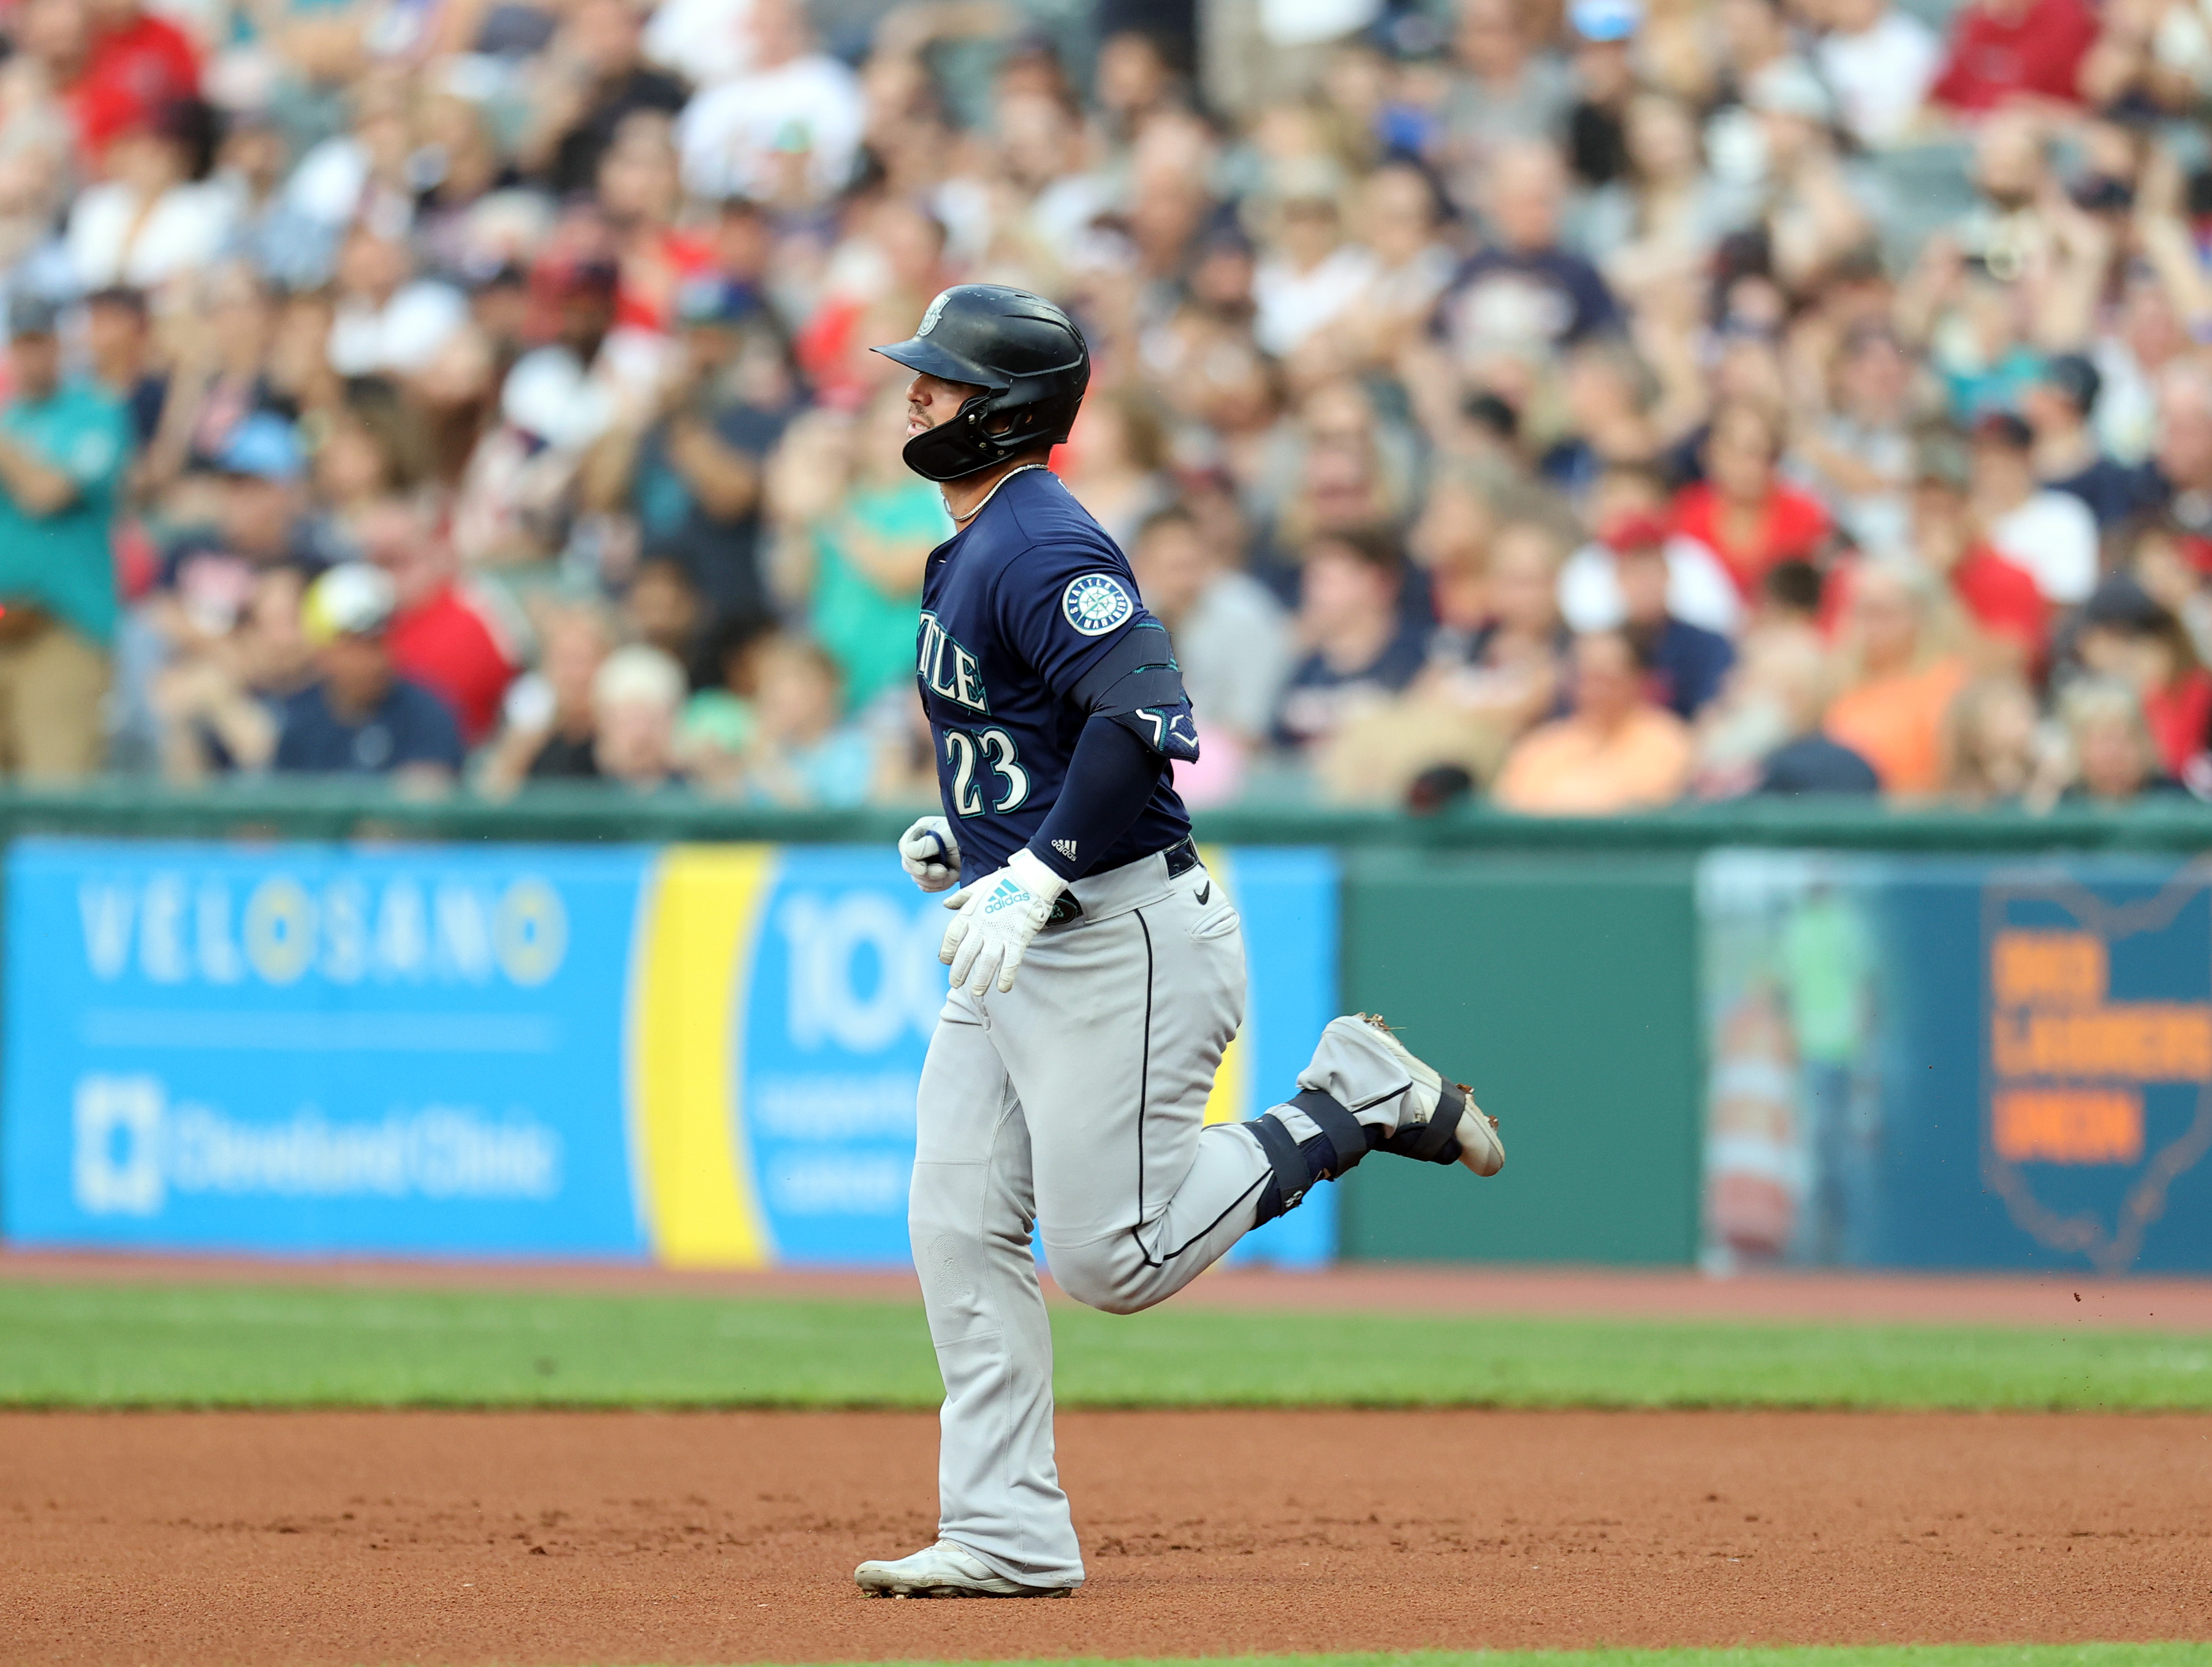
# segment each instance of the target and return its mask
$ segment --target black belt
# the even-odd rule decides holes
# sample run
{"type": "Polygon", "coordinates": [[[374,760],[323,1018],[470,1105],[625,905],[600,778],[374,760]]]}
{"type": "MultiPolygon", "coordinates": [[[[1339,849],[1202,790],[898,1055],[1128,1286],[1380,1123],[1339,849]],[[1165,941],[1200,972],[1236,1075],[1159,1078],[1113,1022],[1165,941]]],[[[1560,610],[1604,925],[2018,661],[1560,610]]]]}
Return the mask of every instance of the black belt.
{"type": "MultiPolygon", "coordinates": [[[[1200,857],[1194,839],[1187,837],[1158,854],[1165,858],[1167,878],[1174,879],[1199,866],[1200,857]]],[[[1059,925],[1081,917],[1084,912],[1079,901],[1071,891],[1063,892],[1055,901],[1047,921],[1048,925],[1059,925]]],[[[1133,860],[1137,861],[1149,861],[1146,857],[1133,860]]]]}

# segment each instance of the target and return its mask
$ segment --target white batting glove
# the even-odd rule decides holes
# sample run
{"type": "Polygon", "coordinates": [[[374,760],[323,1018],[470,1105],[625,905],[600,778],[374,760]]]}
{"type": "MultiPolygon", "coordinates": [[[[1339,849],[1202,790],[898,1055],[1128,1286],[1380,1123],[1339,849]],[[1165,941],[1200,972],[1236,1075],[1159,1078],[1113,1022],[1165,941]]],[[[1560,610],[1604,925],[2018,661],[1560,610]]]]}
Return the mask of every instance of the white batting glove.
{"type": "Polygon", "coordinates": [[[1000,993],[1010,991],[1030,944],[1048,920],[1054,903],[1067,885],[1026,849],[1016,851],[1006,867],[945,898],[944,907],[959,910],[945,934],[939,958],[951,967],[951,986],[966,986],[973,996],[982,997],[994,979],[1000,993]]]}
{"type": "Polygon", "coordinates": [[[958,846],[947,819],[940,815],[919,818],[900,837],[897,847],[903,869],[922,891],[932,893],[944,891],[957,884],[961,858],[958,846]]]}

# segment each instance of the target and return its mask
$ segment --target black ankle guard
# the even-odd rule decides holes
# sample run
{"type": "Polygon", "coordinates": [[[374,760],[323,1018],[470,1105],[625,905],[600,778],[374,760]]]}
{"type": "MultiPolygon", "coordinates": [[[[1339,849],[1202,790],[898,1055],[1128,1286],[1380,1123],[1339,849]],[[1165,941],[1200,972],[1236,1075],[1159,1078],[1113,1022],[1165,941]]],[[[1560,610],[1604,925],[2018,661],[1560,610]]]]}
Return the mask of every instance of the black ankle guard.
{"type": "Polygon", "coordinates": [[[1273,1172],[1262,1188],[1255,1226],[1273,1220],[1299,1203],[1311,1183],[1311,1173],[1290,1132],[1273,1115],[1265,1114],[1243,1125],[1254,1135],[1267,1159],[1273,1172]]]}
{"type": "Polygon", "coordinates": [[[1378,1142],[1379,1149],[1398,1155],[1446,1165],[1457,1163],[1462,1149],[1456,1133],[1466,1104],[1466,1095],[1455,1083],[1443,1083],[1436,1108],[1425,1122],[1401,1131],[1378,1142]]]}
{"type": "Polygon", "coordinates": [[[1463,1149],[1455,1134],[1466,1105],[1466,1095],[1455,1084],[1443,1084],[1435,1109],[1428,1121],[1385,1136],[1378,1127],[1362,1124],[1340,1103],[1322,1091],[1304,1090],[1286,1103],[1304,1112],[1322,1132],[1300,1145],[1272,1111],[1246,1123],[1268,1159],[1272,1172],[1261,1194],[1255,1225],[1262,1225],[1295,1208],[1318,1182],[1342,1177],[1372,1149],[1440,1165],[1456,1164],[1463,1149]]]}
{"type": "Polygon", "coordinates": [[[1377,1132],[1363,1126],[1340,1102],[1322,1091],[1306,1089],[1286,1103],[1306,1114],[1322,1132],[1301,1144],[1271,1111],[1246,1123],[1267,1156],[1273,1173],[1261,1191],[1255,1225],[1264,1224],[1296,1207],[1312,1186],[1323,1180],[1340,1178],[1374,1148],[1377,1132]]]}

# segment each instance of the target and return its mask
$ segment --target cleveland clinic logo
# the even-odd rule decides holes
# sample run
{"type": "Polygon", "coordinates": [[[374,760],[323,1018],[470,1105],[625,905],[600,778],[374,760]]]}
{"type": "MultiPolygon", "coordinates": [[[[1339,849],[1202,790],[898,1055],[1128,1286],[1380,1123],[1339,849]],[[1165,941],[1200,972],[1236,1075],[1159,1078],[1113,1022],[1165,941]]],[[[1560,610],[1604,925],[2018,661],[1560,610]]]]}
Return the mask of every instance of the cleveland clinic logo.
{"type": "Polygon", "coordinates": [[[90,1075],[79,1081],[73,1100],[74,1152],[72,1192],[78,1208],[88,1214],[147,1217],[160,1214],[166,1195],[161,1149],[166,1099],[161,1083],[151,1076],[90,1075]]]}
{"type": "Polygon", "coordinates": [[[522,1112],[495,1118],[470,1106],[393,1107],[380,1117],[334,1121],[310,1104],[272,1122],[244,1121],[208,1104],[171,1100],[165,1082],[151,1074],[94,1074],[80,1078],[72,1098],[72,1195],[78,1210],[94,1217],[157,1218],[173,1197],[549,1202],[561,1192],[563,1144],[559,1132],[522,1112]]]}

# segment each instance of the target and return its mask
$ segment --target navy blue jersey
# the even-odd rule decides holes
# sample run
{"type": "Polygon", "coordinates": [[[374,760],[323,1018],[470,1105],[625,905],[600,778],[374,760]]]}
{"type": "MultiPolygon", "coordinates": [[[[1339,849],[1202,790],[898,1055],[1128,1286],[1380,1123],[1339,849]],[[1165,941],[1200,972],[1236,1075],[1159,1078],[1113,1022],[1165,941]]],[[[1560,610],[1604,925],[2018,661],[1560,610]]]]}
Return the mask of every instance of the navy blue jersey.
{"type": "MultiPolygon", "coordinates": [[[[1078,684],[1128,630],[1158,627],[1142,605],[1127,561],[1113,540],[1048,470],[1030,469],[1008,476],[969,526],[932,553],[926,569],[918,641],[918,683],[933,737],[942,802],[961,847],[963,881],[997,870],[1034,837],[1060,793],[1088,709],[1073,697],[1078,684]]],[[[1164,767],[1150,799],[1126,834],[1085,870],[1110,869],[1168,847],[1189,833],[1188,817],[1164,767]]]]}

